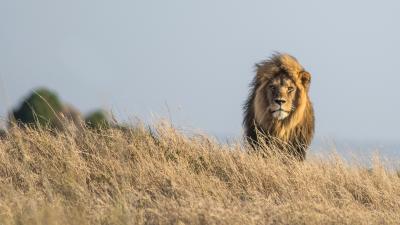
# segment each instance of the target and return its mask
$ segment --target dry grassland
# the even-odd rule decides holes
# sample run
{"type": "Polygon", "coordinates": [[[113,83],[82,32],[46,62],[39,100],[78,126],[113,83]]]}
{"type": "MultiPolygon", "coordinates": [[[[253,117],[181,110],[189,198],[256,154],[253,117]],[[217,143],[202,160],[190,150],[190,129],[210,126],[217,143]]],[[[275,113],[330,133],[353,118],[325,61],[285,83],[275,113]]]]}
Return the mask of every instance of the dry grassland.
{"type": "Polygon", "coordinates": [[[371,170],[355,164],[348,164],[338,157],[320,158],[309,158],[303,163],[298,163],[279,155],[265,157],[261,154],[250,153],[242,144],[222,145],[208,137],[199,135],[186,136],[166,124],[161,124],[151,130],[142,126],[130,131],[112,129],[99,132],[88,130],[78,131],[72,127],[61,133],[55,134],[45,130],[13,129],[0,142],[0,224],[83,224],[255,224],[400,224],[400,179],[397,173],[387,170],[376,160],[371,170]]]}

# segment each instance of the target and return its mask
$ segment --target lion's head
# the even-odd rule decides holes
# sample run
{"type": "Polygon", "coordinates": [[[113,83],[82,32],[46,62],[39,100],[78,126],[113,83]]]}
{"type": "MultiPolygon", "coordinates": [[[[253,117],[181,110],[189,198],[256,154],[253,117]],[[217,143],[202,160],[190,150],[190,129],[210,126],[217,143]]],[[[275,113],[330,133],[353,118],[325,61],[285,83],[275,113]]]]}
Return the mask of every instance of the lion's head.
{"type": "Polygon", "coordinates": [[[256,78],[258,84],[255,91],[255,100],[254,104],[255,118],[259,123],[268,122],[265,120],[278,120],[283,121],[292,115],[306,99],[301,99],[301,97],[306,97],[311,77],[309,73],[305,71],[294,57],[284,54],[286,55],[274,55],[270,60],[256,66],[258,67],[256,78]]]}
{"type": "Polygon", "coordinates": [[[308,93],[311,80],[311,76],[299,63],[295,57],[285,54],[275,54],[269,59],[257,65],[257,72],[251,87],[250,95],[245,105],[245,116],[244,123],[247,137],[253,141],[257,141],[256,132],[257,129],[270,136],[276,137],[283,141],[288,142],[292,144],[300,142],[305,145],[309,146],[313,134],[314,126],[314,117],[312,105],[309,99],[308,93]]]}

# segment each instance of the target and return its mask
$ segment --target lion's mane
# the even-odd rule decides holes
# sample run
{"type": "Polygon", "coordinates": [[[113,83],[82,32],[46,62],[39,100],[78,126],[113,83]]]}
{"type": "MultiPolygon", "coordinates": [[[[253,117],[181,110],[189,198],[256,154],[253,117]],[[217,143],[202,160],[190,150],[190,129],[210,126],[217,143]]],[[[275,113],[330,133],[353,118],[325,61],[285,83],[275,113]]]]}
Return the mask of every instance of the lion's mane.
{"type": "Polygon", "coordinates": [[[244,106],[244,118],[243,123],[247,140],[254,146],[258,146],[261,137],[267,145],[271,144],[271,140],[278,140],[291,146],[290,153],[301,160],[305,160],[306,150],[310,146],[314,132],[314,111],[308,93],[311,80],[311,76],[299,63],[296,58],[287,54],[281,54],[277,53],[267,60],[261,63],[256,65],[256,75],[250,85],[250,92],[247,100],[244,106]],[[294,82],[298,91],[295,97],[296,104],[295,109],[288,117],[283,120],[274,120],[272,116],[267,110],[267,102],[266,96],[262,94],[262,88],[266,86],[271,78],[279,75],[279,71],[285,71],[294,82]]]}

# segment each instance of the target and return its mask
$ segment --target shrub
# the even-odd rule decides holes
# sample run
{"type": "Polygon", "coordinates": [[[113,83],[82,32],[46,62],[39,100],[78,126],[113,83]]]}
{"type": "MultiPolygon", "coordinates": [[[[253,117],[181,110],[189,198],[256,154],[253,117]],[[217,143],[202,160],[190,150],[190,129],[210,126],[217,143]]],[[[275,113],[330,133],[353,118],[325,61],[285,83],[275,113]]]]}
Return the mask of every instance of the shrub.
{"type": "Polygon", "coordinates": [[[85,122],[89,128],[95,129],[99,129],[110,128],[111,124],[106,113],[102,110],[98,110],[91,113],[86,117],[85,122]]]}
{"type": "Polygon", "coordinates": [[[29,126],[47,126],[54,127],[58,120],[58,116],[62,109],[62,104],[58,97],[56,93],[44,88],[42,88],[32,92],[31,95],[26,98],[18,109],[12,112],[13,118],[17,123],[21,123],[25,124],[29,126]]]}

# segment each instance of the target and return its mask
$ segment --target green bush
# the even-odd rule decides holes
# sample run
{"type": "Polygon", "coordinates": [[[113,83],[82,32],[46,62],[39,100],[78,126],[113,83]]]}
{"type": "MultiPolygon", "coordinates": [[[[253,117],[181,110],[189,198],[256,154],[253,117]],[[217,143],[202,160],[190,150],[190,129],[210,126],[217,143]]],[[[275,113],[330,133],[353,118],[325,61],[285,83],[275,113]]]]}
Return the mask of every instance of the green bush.
{"type": "Polygon", "coordinates": [[[89,128],[98,129],[110,128],[111,124],[106,113],[102,110],[98,110],[91,113],[86,117],[85,122],[89,128]]]}
{"type": "Polygon", "coordinates": [[[32,92],[30,96],[26,98],[18,109],[13,112],[13,116],[16,122],[26,124],[30,126],[47,126],[54,127],[58,121],[58,116],[62,110],[62,104],[58,97],[56,93],[44,88],[42,88],[32,92]]]}

